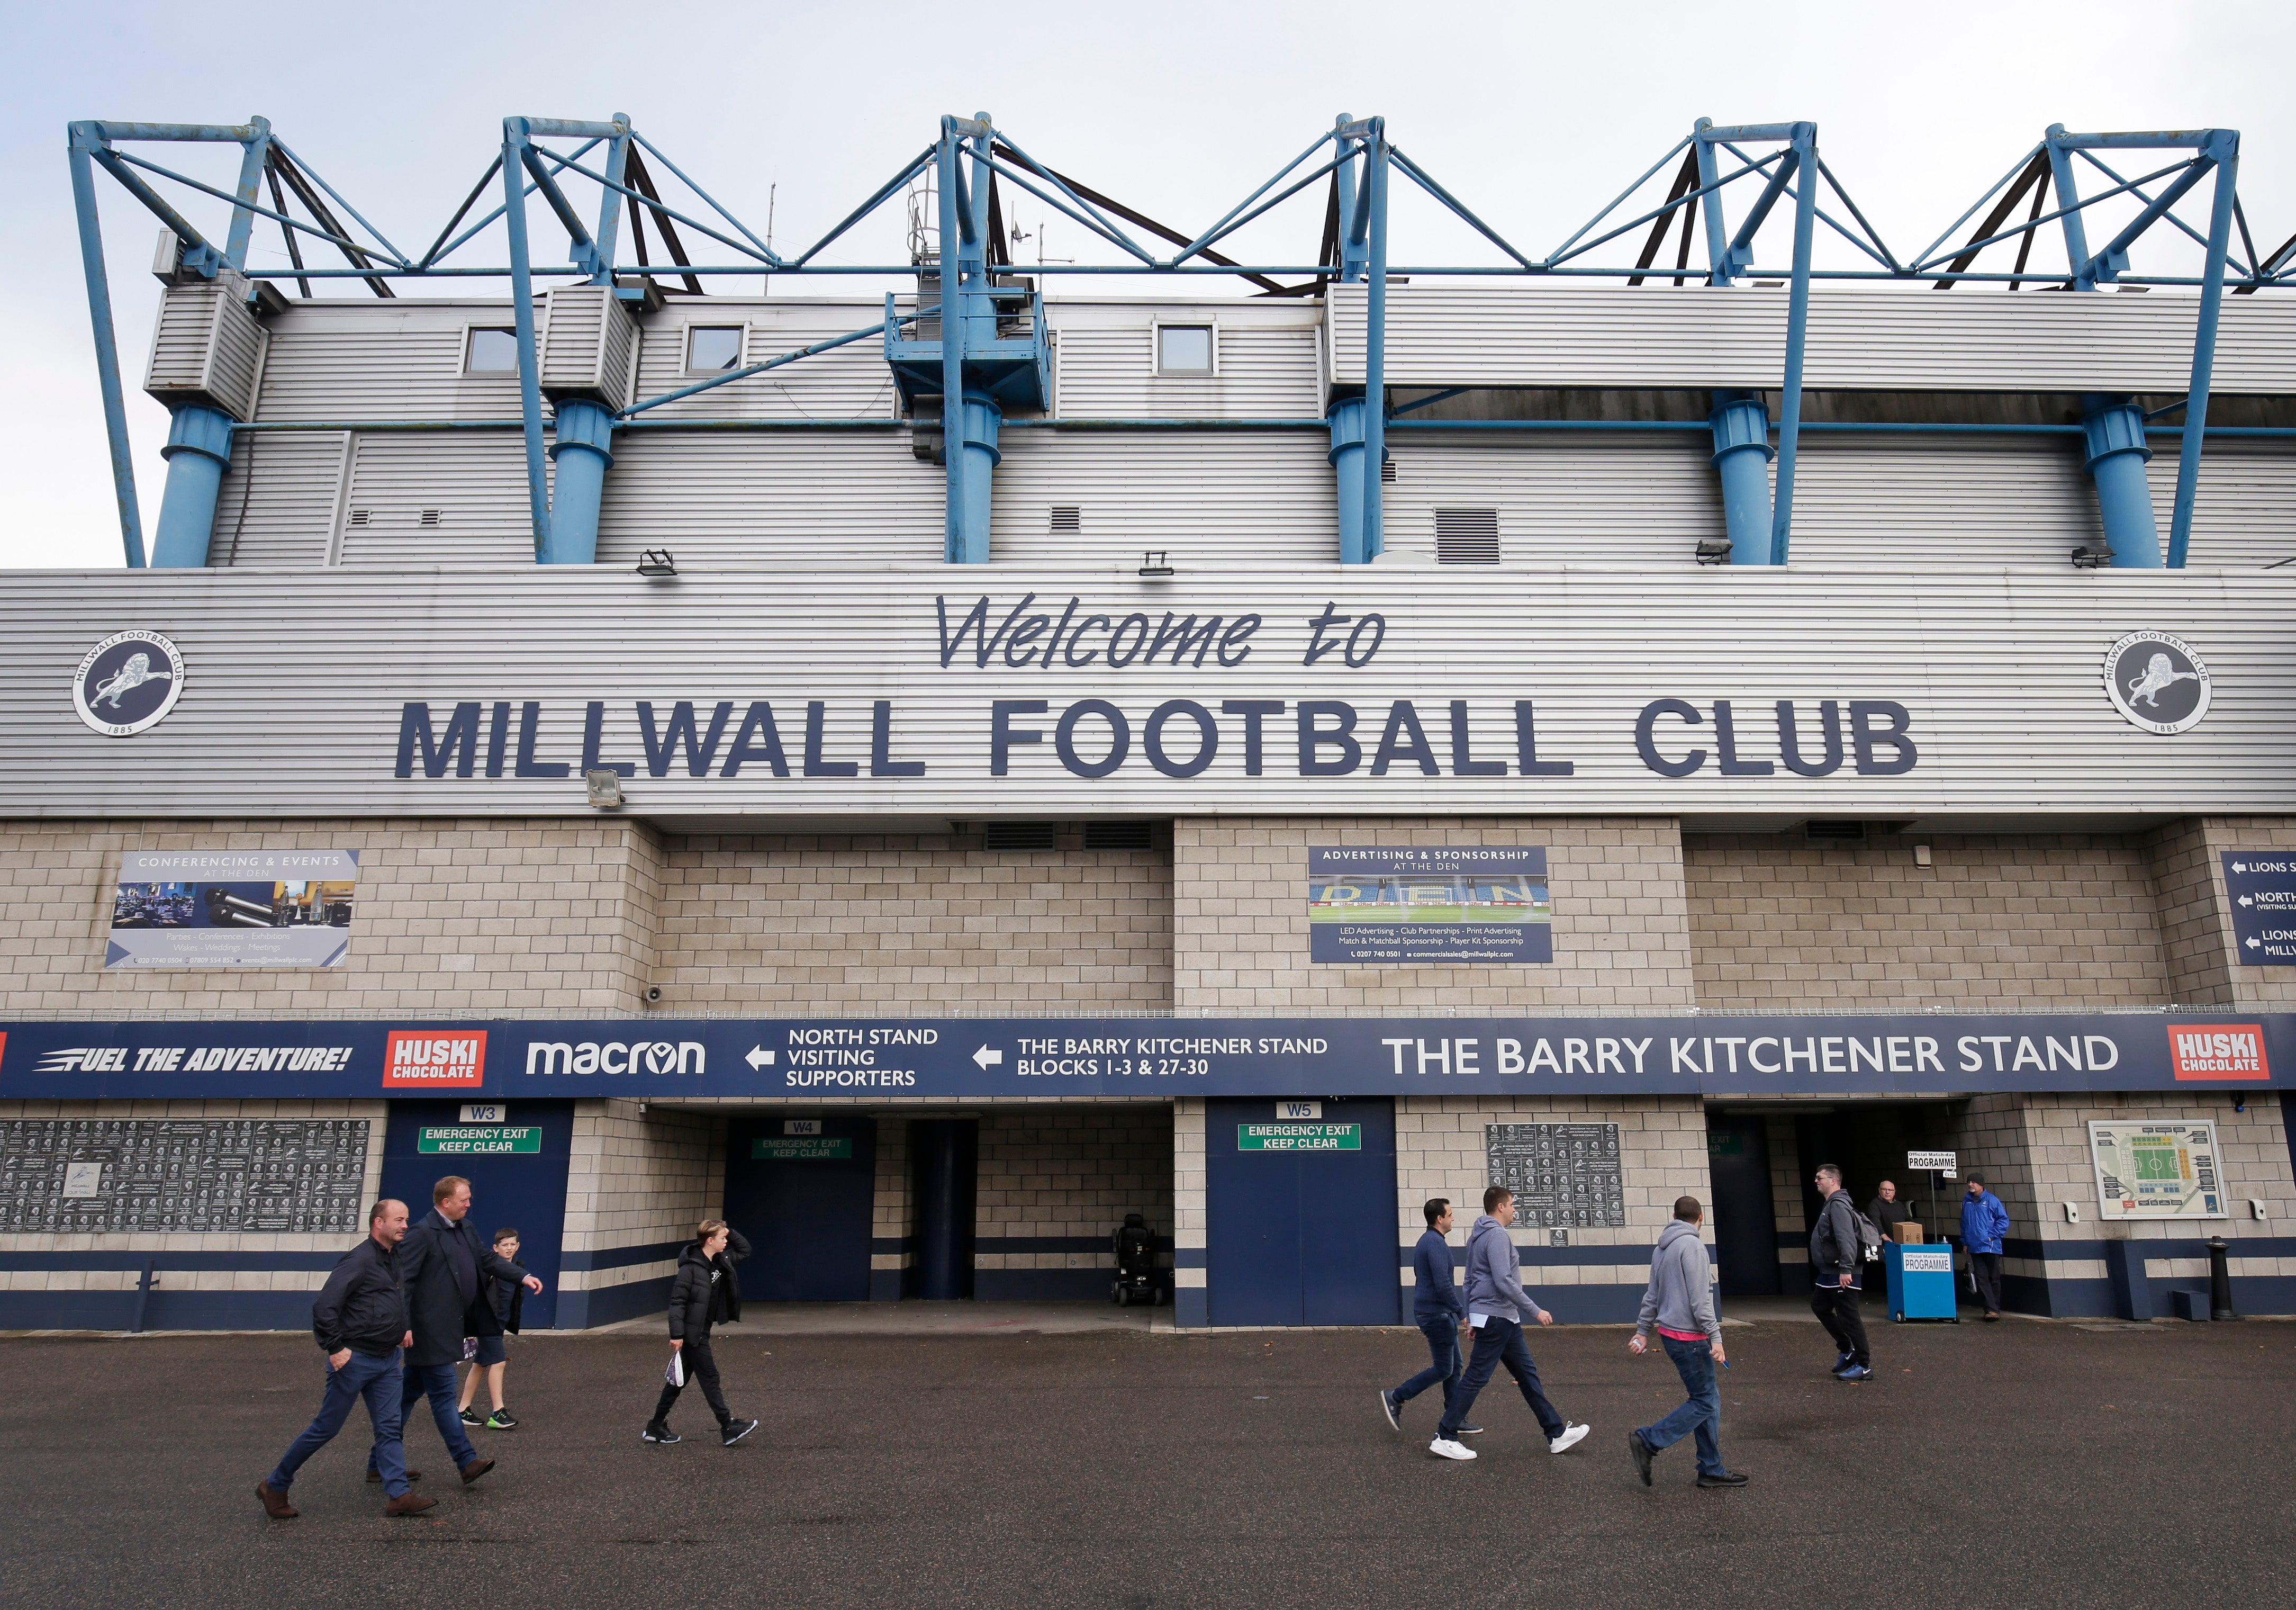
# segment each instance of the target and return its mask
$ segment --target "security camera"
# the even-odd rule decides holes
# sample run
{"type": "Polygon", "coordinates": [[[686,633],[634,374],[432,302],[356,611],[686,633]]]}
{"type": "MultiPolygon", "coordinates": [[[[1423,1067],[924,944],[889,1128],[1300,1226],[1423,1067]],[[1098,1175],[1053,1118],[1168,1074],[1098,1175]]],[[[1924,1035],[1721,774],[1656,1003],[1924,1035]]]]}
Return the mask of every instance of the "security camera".
{"type": "Polygon", "coordinates": [[[661,999],[662,991],[657,985],[647,989],[644,995],[645,1000],[650,1004],[657,1003],[661,999]]]}

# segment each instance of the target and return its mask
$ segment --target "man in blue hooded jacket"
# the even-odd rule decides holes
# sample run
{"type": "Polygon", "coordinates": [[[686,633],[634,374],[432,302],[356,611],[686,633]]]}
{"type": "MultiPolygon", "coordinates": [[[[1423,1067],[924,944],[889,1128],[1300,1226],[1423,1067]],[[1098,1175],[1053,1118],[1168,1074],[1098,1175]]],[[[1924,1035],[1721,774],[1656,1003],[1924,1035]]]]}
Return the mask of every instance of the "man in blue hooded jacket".
{"type": "Polygon", "coordinates": [[[1515,1216],[1513,1192],[1495,1185],[1484,1192],[1484,1214],[1476,1220],[1467,1248],[1465,1291],[1469,1324],[1476,1333],[1472,1353],[1464,1372],[1449,1394],[1431,1451],[1452,1459],[1473,1459],[1477,1455],[1456,1440],[1479,1393],[1502,1361],[1521,1389],[1547,1439],[1550,1453],[1561,1454],[1589,1434],[1589,1425],[1568,1424],[1544,1395],[1535,1363],[1523,1339],[1523,1323],[1552,1324],[1554,1319],[1524,1292],[1520,1281],[1520,1257],[1506,1230],[1515,1216]]]}
{"type": "Polygon", "coordinates": [[[2012,1222],[2001,1200],[1988,1191],[1982,1177],[1973,1172],[1966,1177],[1966,1193],[1960,1217],[1964,1249],[1969,1257],[1972,1278],[1984,1308],[1983,1319],[1993,1323],[2000,1318],[2000,1274],[2005,1238],[2012,1222]]]}
{"type": "MultiPolygon", "coordinates": [[[[1439,1197],[1428,1200],[1422,1207],[1428,1227],[1414,1249],[1414,1318],[1431,1348],[1431,1365],[1394,1389],[1380,1392],[1382,1408],[1390,1426],[1399,1432],[1401,1410],[1413,1397],[1440,1384],[1447,1396],[1464,1368],[1459,1334],[1468,1320],[1465,1307],[1454,1277],[1447,1236],[1454,1220],[1449,1200],[1439,1197]]],[[[1461,1432],[1471,1433],[1480,1428],[1463,1425],[1461,1432]]]]}

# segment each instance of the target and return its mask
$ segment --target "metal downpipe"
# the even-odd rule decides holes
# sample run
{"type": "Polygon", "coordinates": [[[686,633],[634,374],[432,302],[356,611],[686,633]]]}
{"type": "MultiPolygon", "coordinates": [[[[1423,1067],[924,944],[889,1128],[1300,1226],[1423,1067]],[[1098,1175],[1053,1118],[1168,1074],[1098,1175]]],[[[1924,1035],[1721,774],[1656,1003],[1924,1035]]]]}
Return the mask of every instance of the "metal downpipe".
{"type": "Polygon", "coordinates": [[[2083,424],[2087,468],[2095,486],[2103,532],[2113,555],[2113,568],[2162,569],[2163,556],[2145,466],[2152,455],[2146,442],[2143,410],[2122,398],[2091,398],[2085,411],[2083,424]]]}
{"type": "Polygon", "coordinates": [[[175,408],[167,444],[160,449],[168,467],[151,561],[154,567],[200,568],[208,565],[222,478],[230,460],[233,422],[226,414],[201,405],[185,405],[175,408]]]}
{"type": "Polygon", "coordinates": [[[1768,468],[1772,456],[1767,405],[1759,394],[1742,391],[1714,392],[1709,418],[1715,447],[1711,459],[1720,481],[1727,535],[1731,543],[1730,562],[1734,565],[1769,565],[1774,563],[1772,498],[1768,468]]]}
{"type": "Polygon", "coordinates": [[[555,439],[548,452],[555,464],[550,519],[537,562],[546,564],[588,564],[595,563],[604,478],[611,464],[612,415],[601,405],[586,399],[563,398],[556,403],[555,439]]]}

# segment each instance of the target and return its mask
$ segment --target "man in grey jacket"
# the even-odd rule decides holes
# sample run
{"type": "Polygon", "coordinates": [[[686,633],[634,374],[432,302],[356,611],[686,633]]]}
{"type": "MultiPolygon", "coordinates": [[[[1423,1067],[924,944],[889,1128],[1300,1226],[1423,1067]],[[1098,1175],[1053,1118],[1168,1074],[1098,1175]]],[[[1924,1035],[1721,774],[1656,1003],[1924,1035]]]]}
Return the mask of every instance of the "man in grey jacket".
{"type": "Polygon", "coordinates": [[[1513,1193],[1495,1185],[1484,1192],[1484,1213],[1476,1221],[1467,1246],[1464,1296],[1475,1339],[1471,1360],[1451,1392],[1430,1451],[1451,1459],[1473,1459],[1477,1455],[1458,1442],[1458,1433],[1478,1395],[1502,1361],[1521,1389],[1547,1439],[1550,1453],[1561,1454],[1587,1435],[1589,1425],[1568,1424],[1544,1395],[1535,1363],[1523,1339],[1523,1323],[1552,1324],[1554,1319],[1524,1292],[1520,1281],[1520,1257],[1506,1230],[1515,1216],[1513,1193]]]}
{"type": "Polygon", "coordinates": [[[1700,1487],[1745,1485],[1746,1475],[1726,1468],[1718,1448],[1719,1401],[1716,1368],[1727,1363],[1711,1286],[1711,1264],[1699,1233],[1703,1210],[1697,1198],[1685,1195],[1675,1202],[1672,1219],[1662,1230],[1653,1252],[1650,1280],[1628,1349],[1638,1357],[1647,1350],[1650,1332],[1655,1328],[1688,1393],[1687,1401],[1659,1423],[1629,1432],[1629,1452],[1643,1484],[1651,1486],[1653,1455],[1694,1432],[1700,1487]]]}

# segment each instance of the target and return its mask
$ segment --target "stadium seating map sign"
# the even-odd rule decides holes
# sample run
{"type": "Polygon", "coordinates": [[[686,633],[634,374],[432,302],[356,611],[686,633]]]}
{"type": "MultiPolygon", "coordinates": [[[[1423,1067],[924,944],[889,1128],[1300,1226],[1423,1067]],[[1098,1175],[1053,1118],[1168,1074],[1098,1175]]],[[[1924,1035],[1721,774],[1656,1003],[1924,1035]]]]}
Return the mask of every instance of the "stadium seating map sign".
{"type": "Polygon", "coordinates": [[[1515,1195],[1517,1226],[1529,1228],[1622,1228],[1625,1224],[1620,1126],[1607,1123],[1499,1123],[1485,1125],[1489,1183],[1510,1188],[1515,1195]]]}
{"type": "Polygon", "coordinates": [[[368,1120],[153,1120],[85,1118],[0,1121],[0,1232],[351,1233],[358,1230],[371,1127],[368,1120]]]}
{"type": "Polygon", "coordinates": [[[1308,904],[1313,962],[1365,965],[1514,965],[1551,963],[1553,957],[1546,856],[1544,848],[1463,846],[1321,847],[1308,849],[1308,904]]]}
{"type": "Polygon", "coordinates": [[[2098,1182],[2101,1217],[2107,1220],[2214,1219],[2229,1217],[2218,1171],[2216,1132],[2212,1121],[2180,1121],[2155,1123],[2092,1121],[2089,1125],[2091,1150],[2098,1182]]]}
{"type": "Polygon", "coordinates": [[[107,968],[321,968],[344,965],[348,960],[359,852],[347,850],[129,852],[122,855],[103,965],[107,968]]]}

